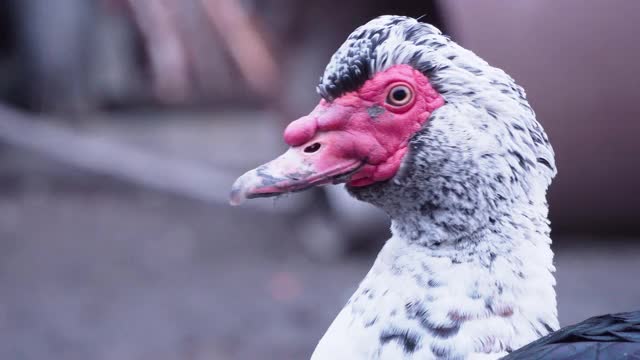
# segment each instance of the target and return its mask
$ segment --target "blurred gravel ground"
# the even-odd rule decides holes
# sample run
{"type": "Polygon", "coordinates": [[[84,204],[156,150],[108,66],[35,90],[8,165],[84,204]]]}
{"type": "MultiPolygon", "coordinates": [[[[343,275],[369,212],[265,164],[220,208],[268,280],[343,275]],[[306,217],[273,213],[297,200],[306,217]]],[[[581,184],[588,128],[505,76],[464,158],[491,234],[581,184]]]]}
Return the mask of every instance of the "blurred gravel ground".
{"type": "MultiPolygon", "coordinates": [[[[320,264],[307,259],[290,230],[290,224],[287,218],[253,210],[211,206],[156,193],[127,189],[88,191],[33,191],[1,196],[0,202],[0,359],[99,359],[127,360],[156,359],[303,359],[308,357],[318,339],[369,267],[374,255],[346,259],[330,264],[320,264]]],[[[590,239],[587,246],[561,248],[557,255],[558,285],[561,320],[566,324],[594,314],[640,308],[639,247],[622,247],[617,241],[598,246],[590,239]]]]}
{"type": "Polygon", "coordinates": [[[367,260],[354,260],[329,266],[312,263],[302,255],[285,219],[251,211],[211,207],[153,193],[97,193],[19,194],[2,198],[0,208],[0,333],[0,359],[300,359],[305,357],[366,269],[367,260]]]}

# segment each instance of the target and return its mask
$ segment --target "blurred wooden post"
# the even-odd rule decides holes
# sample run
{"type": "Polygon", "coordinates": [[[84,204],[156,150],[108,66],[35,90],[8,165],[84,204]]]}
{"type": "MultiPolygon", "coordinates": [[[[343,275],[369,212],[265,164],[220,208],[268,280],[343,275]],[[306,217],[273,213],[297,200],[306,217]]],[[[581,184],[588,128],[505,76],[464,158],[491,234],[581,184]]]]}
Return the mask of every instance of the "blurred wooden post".
{"type": "Polygon", "coordinates": [[[237,65],[245,80],[254,91],[266,99],[273,99],[276,95],[280,80],[279,70],[275,60],[258,28],[247,12],[237,0],[200,0],[210,20],[213,27],[222,38],[231,56],[237,65]]]}
{"type": "Polygon", "coordinates": [[[169,102],[183,102],[188,98],[191,92],[189,65],[186,48],[177,26],[178,19],[175,8],[180,6],[174,0],[129,0],[130,5],[145,40],[149,58],[156,94],[161,100],[169,102]]]}

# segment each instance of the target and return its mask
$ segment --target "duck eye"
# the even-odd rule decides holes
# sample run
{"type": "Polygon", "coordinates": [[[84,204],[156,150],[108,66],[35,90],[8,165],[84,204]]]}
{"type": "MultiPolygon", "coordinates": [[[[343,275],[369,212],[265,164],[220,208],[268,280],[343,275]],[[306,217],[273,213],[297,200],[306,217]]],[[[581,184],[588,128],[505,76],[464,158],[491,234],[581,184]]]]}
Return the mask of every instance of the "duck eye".
{"type": "Polygon", "coordinates": [[[413,95],[411,90],[408,86],[404,85],[400,85],[393,87],[389,92],[386,101],[389,104],[393,106],[401,106],[405,105],[411,101],[413,95]]]}

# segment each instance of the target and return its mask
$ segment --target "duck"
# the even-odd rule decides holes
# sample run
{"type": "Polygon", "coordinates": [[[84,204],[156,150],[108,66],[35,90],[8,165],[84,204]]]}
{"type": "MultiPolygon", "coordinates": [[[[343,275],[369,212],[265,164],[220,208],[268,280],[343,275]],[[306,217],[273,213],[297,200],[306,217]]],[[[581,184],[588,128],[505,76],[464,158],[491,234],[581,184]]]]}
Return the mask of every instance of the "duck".
{"type": "Polygon", "coordinates": [[[330,184],[343,184],[351,196],[380,208],[391,218],[391,233],[369,271],[314,349],[311,360],[548,359],[605,358],[640,358],[640,312],[600,316],[561,330],[558,321],[550,222],[548,216],[547,191],[557,172],[553,148],[527,99],[525,91],[506,72],[491,65],[432,26],[410,17],[382,15],[355,29],[332,56],[317,87],[320,103],[308,114],[288,124],[283,135],[289,148],[284,154],[240,176],[232,186],[230,203],[237,206],[247,199],[275,196],[330,184]]]}

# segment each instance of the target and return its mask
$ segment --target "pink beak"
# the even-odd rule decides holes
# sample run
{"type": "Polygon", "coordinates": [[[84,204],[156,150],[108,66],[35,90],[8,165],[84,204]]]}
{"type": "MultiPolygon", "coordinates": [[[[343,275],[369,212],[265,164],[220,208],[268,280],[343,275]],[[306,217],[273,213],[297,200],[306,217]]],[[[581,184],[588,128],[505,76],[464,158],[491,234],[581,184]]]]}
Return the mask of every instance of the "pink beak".
{"type": "Polygon", "coordinates": [[[347,181],[349,177],[363,166],[364,162],[354,159],[336,159],[331,155],[331,151],[326,151],[326,145],[316,142],[309,146],[302,146],[292,147],[279,157],[267,163],[247,172],[236,180],[232,187],[230,198],[230,205],[239,205],[247,199],[262,197],[270,197],[285,193],[301,191],[314,186],[319,186],[334,183],[341,183],[347,181]],[[320,148],[312,152],[312,146],[319,144],[320,148]],[[328,163],[330,166],[321,166],[328,163]]]}
{"type": "Polygon", "coordinates": [[[301,191],[311,187],[334,183],[348,182],[353,175],[364,170],[370,157],[377,154],[375,145],[360,146],[363,140],[371,139],[371,135],[361,132],[344,130],[344,126],[351,118],[357,107],[337,104],[328,104],[322,101],[312,113],[290,123],[284,133],[285,140],[291,147],[281,156],[246,173],[236,180],[232,188],[230,199],[231,205],[238,205],[246,199],[275,196],[279,194],[301,191]]]}

